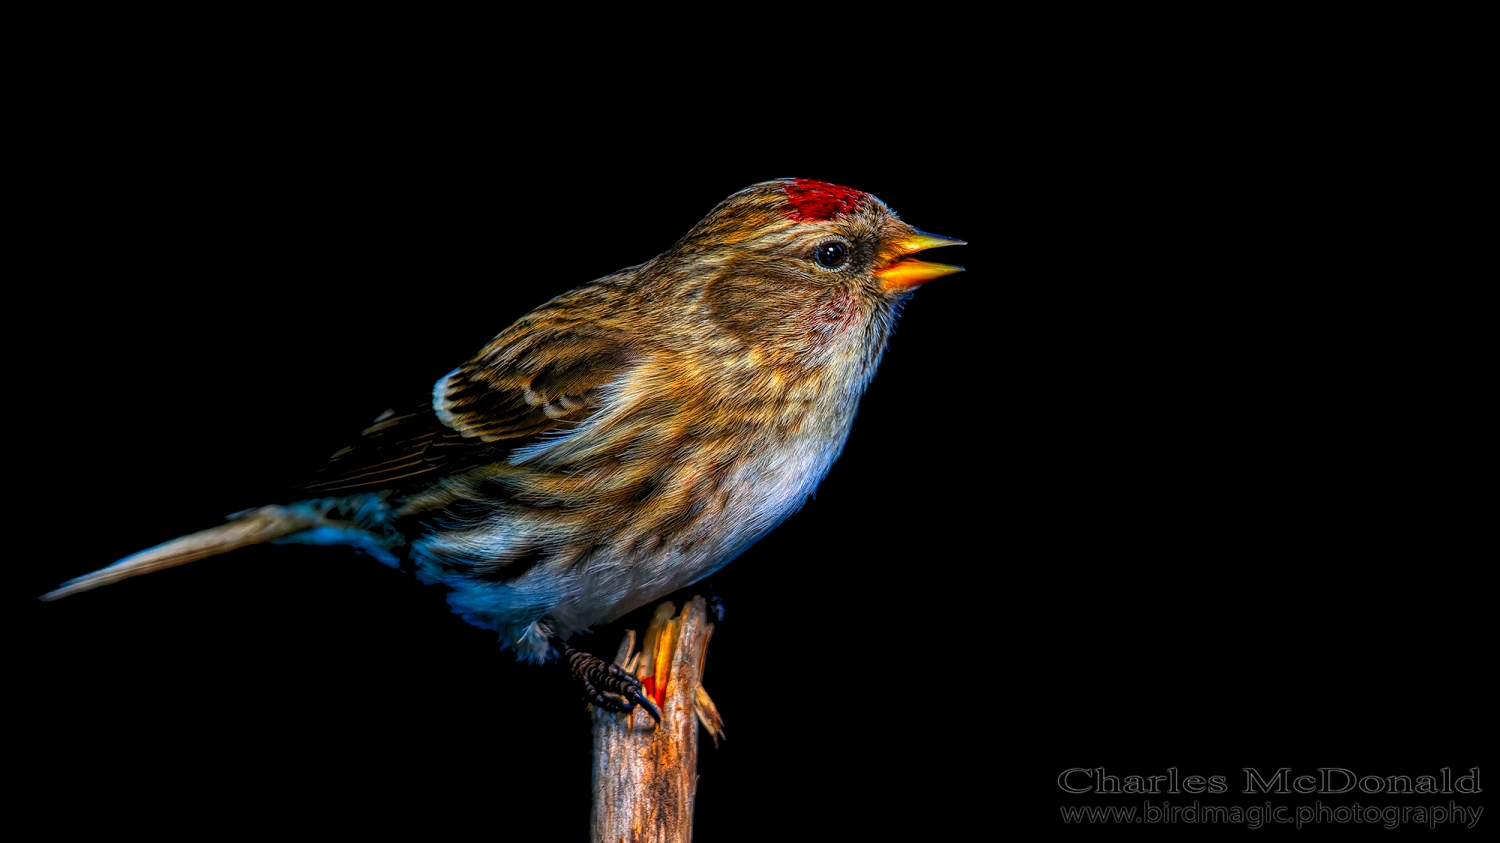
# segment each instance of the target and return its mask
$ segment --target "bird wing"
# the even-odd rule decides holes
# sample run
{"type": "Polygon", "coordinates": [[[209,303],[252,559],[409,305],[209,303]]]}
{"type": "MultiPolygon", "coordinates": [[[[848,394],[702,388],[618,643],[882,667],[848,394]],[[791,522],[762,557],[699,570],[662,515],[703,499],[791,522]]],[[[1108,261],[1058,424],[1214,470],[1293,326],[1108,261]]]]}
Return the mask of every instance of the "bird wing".
{"type": "Polygon", "coordinates": [[[363,431],[355,444],[338,452],[303,488],[312,494],[338,494],[427,485],[459,470],[504,459],[514,449],[534,442],[544,433],[569,429],[588,415],[598,403],[601,389],[639,358],[625,332],[590,323],[557,324],[528,317],[495,339],[475,357],[437,382],[431,403],[400,413],[389,410],[363,431]]]}
{"type": "Polygon", "coordinates": [[[428,484],[450,473],[484,462],[504,457],[505,451],[493,449],[480,442],[470,442],[441,423],[430,404],[413,407],[404,412],[388,410],[362,431],[356,443],[333,454],[327,465],[300,486],[303,490],[317,495],[342,494],[428,484]]]}
{"type": "Polygon", "coordinates": [[[494,444],[515,442],[562,427],[570,427],[587,416],[599,402],[601,390],[641,357],[626,333],[595,322],[548,323],[545,328],[519,323],[530,329],[503,334],[473,359],[438,382],[434,395],[434,408],[444,424],[461,435],[494,444]]]}

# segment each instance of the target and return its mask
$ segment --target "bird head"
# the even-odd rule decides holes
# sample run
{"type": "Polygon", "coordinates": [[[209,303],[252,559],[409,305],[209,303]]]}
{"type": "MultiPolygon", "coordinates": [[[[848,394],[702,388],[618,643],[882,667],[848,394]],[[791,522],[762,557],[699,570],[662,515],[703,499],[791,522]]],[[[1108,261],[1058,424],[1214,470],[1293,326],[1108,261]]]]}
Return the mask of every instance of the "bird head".
{"type": "Polygon", "coordinates": [[[821,181],[806,179],[781,179],[754,184],[728,197],[646,270],[648,275],[661,277],[677,294],[706,304],[711,320],[730,333],[786,359],[818,360],[820,349],[879,353],[902,303],[918,285],[960,271],[962,267],[913,259],[911,254],[940,246],[963,245],[965,241],[923,232],[902,221],[883,201],[868,193],[821,181]]]}
{"type": "Polygon", "coordinates": [[[781,179],[755,184],[730,196],[709,213],[673,250],[675,254],[773,272],[787,280],[800,280],[822,286],[859,279],[869,294],[898,299],[929,280],[962,271],[962,267],[916,260],[907,256],[926,249],[965,244],[962,240],[925,233],[902,221],[885,203],[871,194],[830,183],[807,179],[781,179]]]}

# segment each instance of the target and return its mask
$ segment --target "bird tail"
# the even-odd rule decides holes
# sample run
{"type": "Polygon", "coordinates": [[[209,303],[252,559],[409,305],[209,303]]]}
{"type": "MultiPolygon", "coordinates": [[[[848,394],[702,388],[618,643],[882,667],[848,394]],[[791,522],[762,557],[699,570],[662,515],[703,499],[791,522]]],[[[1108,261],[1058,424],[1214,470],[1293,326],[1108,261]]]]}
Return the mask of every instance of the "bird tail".
{"type": "Polygon", "coordinates": [[[278,506],[267,506],[238,513],[226,524],[187,535],[126,557],[109,566],[67,581],[58,588],[41,596],[41,601],[51,601],[141,575],[185,564],[247,546],[276,540],[318,526],[321,520],[315,515],[278,506]]]}

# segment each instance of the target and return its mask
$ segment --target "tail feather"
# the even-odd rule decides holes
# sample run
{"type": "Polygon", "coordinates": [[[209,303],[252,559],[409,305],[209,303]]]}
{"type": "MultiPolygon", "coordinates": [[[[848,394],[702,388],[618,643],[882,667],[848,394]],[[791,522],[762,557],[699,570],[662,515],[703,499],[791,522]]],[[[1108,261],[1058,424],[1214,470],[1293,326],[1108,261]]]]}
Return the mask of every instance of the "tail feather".
{"type": "Polygon", "coordinates": [[[277,506],[268,506],[238,514],[226,524],[184,536],[126,557],[111,565],[65,582],[58,588],[41,596],[41,601],[52,601],[136,576],[178,566],[243,547],[275,540],[316,526],[320,522],[315,517],[277,506]]]}

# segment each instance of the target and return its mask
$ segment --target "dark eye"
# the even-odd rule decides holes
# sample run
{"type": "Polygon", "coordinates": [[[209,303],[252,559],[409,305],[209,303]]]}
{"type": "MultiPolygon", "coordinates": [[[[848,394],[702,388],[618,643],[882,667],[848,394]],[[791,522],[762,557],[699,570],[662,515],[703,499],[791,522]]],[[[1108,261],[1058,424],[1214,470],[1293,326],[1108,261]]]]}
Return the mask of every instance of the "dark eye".
{"type": "Polygon", "coordinates": [[[840,242],[830,242],[818,246],[814,253],[818,264],[828,268],[834,268],[843,264],[846,259],[846,247],[840,242]]]}

